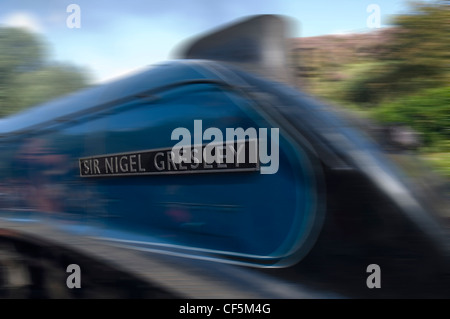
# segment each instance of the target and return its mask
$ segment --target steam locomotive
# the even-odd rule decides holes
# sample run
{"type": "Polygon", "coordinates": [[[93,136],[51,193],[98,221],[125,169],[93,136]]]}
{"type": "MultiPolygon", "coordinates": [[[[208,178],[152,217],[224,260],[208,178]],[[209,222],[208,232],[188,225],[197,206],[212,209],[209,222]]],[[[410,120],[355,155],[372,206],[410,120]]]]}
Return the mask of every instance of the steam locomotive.
{"type": "MultiPolygon", "coordinates": [[[[180,50],[179,59],[161,63],[138,74],[63,97],[0,120],[0,209],[2,221],[21,224],[46,225],[75,237],[94,238],[101,245],[236,265],[269,268],[288,267],[301,263],[306,259],[321,256],[363,256],[361,264],[383,264],[387,255],[406,257],[415,269],[446,270],[448,255],[447,234],[443,223],[421,200],[402,172],[383,152],[381,147],[334,109],[299,91],[288,83],[287,56],[284,48],[286,25],[283,18],[265,15],[251,18],[190,42],[180,50]],[[176,161],[174,149],[178,145],[187,151],[183,155],[192,155],[193,162],[176,161]],[[194,155],[207,153],[209,146],[209,153],[216,161],[208,161],[194,155]],[[236,160],[241,149],[244,156],[241,162],[236,160]],[[251,161],[253,150],[257,160],[251,161]]],[[[38,236],[56,245],[66,245],[49,232],[38,236]]]]}

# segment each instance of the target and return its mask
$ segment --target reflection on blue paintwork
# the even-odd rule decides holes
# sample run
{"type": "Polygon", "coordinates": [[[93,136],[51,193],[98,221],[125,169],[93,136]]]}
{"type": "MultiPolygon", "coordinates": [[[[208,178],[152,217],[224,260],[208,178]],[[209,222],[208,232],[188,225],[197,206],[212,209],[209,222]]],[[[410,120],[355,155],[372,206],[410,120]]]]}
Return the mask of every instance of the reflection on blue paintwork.
{"type": "Polygon", "coordinates": [[[194,82],[199,79],[223,81],[200,67],[198,63],[176,62],[158,67],[128,79],[44,105],[10,119],[11,126],[3,127],[2,147],[14,148],[0,159],[7,169],[2,171],[3,186],[7,184],[12,202],[3,204],[2,209],[10,214],[28,214],[57,225],[66,225],[64,230],[110,240],[138,248],[157,245],[159,250],[177,247],[185,251],[214,253],[223,257],[246,258],[245,262],[258,264],[268,259],[282,265],[285,258],[305,255],[316,235],[321,213],[317,203],[321,195],[318,188],[317,172],[306,149],[284,132],[280,136],[280,150],[279,171],[272,175],[264,175],[257,172],[241,172],[152,176],[113,177],[84,179],[79,176],[78,158],[114,153],[172,147],[177,142],[170,139],[172,131],[182,126],[193,132],[194,120],[202,120],[204,129],[214,126],[225,132],[226,128],[264,128],[279,127],[274,122],[259,112],[252,100],[237,91],[211,83],[194,82]],[[168,83],[186,81],[187,83],[164,88],[168,83]],[[22,134],[14,134],[12,127],[16,127],[22,134]],[[62,116],[65,121],[54,121],[62,116]]]}

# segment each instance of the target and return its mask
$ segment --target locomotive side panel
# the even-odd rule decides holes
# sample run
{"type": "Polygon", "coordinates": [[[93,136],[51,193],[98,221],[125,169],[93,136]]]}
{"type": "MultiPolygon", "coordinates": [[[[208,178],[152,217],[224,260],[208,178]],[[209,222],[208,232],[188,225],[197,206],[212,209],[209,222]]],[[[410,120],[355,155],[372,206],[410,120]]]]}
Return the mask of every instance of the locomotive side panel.
{"type": "MultiPolygon", "coordinates": [[[[209,128],[218,128],[226,138],[226,128],[249,130],[267,129],[269,148],[273,126],[256,111],[252,102],[234,92],[222,90],[211,84],[198,84],[172,89],[151,98],[136,99],[50,126],[14,140],[16,150],[12,151],[6,168],[13,188],[28,194],[23,202],[15,204],[15,209],[8,209],[8,215],[14,218],[41,218],[42,214],[60,222],[64,219],[66,229],[116,241],[137,244],[141,246],[172,246],[217,253],[222,255],[249,258],[258,263],[266,259],[279,260],[298,251],[309,236],[316,217],[316,180],[307,155],[281,132],[279,139],[278,171],[274,174],[262,174],[258,170],[244,172],[229,170],[199,174],[178,172],[174,164],[165,160],[155,164],[172,169],[171,174],[156,175],[80,177],[79,158],[166,148],[170,150],[178,141],[171,138],[174,129],[185,128],[194,135],[196,123],[201,119],[202,133],[209,128]]],[[[138,157],[122,159],[120,163],[112,163],[116,157],[110,157],[112,167],[116,164],[127,170],[143,165],[138,157]]],[[[207,144],[212,140],[203,139],[202,143],[207,144]]]]}

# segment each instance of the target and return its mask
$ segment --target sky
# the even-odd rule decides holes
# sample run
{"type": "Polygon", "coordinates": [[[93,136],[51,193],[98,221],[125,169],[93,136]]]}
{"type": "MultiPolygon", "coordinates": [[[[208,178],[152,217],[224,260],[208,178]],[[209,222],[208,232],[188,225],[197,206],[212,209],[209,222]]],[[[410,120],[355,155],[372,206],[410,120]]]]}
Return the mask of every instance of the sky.
{"type": "Polygon", "coordinates": [[[407,11],[407,0],[240,0],[130,0],[122,1],[100,0],[47,0],[43,1],[29,0],[0,0],[0,26],[22,27],[39,34],[49,46],[52,60],[74,64],[88,69],[94,83],[102,83],[128,74],[146,66],[172,58],[174,48],[184,40],[246,16],[258,14],[282,14],[293,18],[296,22],[293,36],[301,37],[371,31],[374,27],[373,23],[369,28],[367,20],[375,12],[367,8],[373,4],[378,5],[380,18],[380,27],[388,27],[393,15],[407,11]],[[66,11],[70,4],[78,4],[80,28],[69,28],[66,21],[73,22],[72,10],[66,11]]]}

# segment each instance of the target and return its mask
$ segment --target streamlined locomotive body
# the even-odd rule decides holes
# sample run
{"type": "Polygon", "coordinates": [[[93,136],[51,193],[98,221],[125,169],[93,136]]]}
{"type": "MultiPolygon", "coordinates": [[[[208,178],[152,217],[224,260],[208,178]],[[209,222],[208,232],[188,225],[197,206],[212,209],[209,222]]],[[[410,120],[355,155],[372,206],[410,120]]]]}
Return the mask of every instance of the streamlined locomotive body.
{"type": "Polygon", "coordinates": [[[218,169],[205,169],[209,164],[204,160],[194,168],[183,170],[184,166],[170,162],[164,154],[177,143],[172,138],[173,130],[183,128],[194,133],[199,120],[203,128],[200,134],[212,127],[221,130],[225,137],[227,128],[236,128],[247,134],[250,128],[267,129],[282,127],[270,115],[260,111],[254,99],[242,87],[243,83],[233,83],[227,75],[218,73],[215,64],[205,61],[178,61],[157,66],[135,77],[92,89],[34,109],[6,121],[15,129],[7,132],[8,126],[2,126],[2,154],[4,186],[8,189],[6,197],[8,216],[17,219],[38,218],[36,214],[45,214],[49,219],[70,220],[70,229],[89,225],[89,235],[143,247],[172,247],[184,253],[207,252],[239,258],[239,263],[253,262],[267,264],[279,262],[303,249],[314,239],[322,219],[320,170],[312,158],[312,151],[282,130],[276,145],[279,149],[277,173],[262,175],[261,168],[255,165],[248,170],[238,167],[218,169]],[[105,159],[106,166],[98,166],[98,160],[105,159]],[[165,170],[151,172],[151,165],[165,170]]]}
{"type": "MultiPolygon", "coordinates": [[[[320,245],[343,249],[347,246],[364,250],[364,244],[401,238],[404,229],[398,225],[407,224],[426,242],[425,246],[446,256],[447,248],[444,229],[417,199],[399,172],[382,153],[379,147],[363,134],[352,128],[333,110],[282,82],[268,79],[263,71],[279,72],[278,62],[266,65],[278,60],[272,55],[259,55],[265,45],[272,45],[274,40],[255,40],[255,25],[279,25],[278,17],[256,17],[233,30],[234,37],[222,32],[190,47],[183,59],[163,63],[136,75],[90,89],[41,105],[0,121],[0,156],[1,218],[20,222],[49,223],[59,229],[76,235],[94,237],[106,245],[114,244],[133,249],[246,265],[268,267],[293,265],[305,257],[320,237],[324,237],[320,245]],[[257,162],[240,164],[195,162],[189,166],[173,160],[173,147],[182,140],[177,129],[190,134],[184,145],[199,145],[202,154],[209,143],[223,142],[225,152],[228,144],[236,146],[240,139],[227,140],[227,130],[241,133],[244,150],[249,155],[248,142],[255,139],[257,162]],[[246,54],[227,51],[226,46],[241,47],[246,54]],[[224,41],[223,46],[217,45],[217,39],[224,41]],[[233,38],[233,45],[224,40],[233,38]]],[[[231,152],[236,155],[239,149],[235,147],[231,152]]]]}

